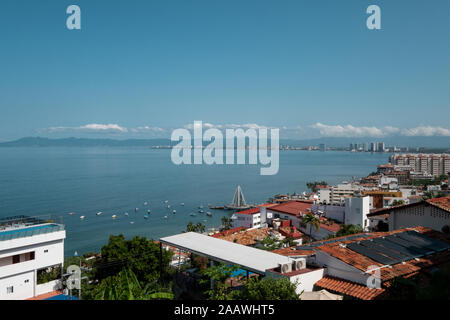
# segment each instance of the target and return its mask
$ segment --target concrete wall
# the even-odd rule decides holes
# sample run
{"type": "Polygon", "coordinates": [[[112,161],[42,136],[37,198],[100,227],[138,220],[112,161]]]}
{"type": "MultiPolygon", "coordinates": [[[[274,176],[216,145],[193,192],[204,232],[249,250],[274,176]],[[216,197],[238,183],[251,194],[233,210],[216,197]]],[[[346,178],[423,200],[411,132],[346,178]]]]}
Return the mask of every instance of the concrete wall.
{"type": "Polygon", "coordinates": [[[297,295],[303,292],[309,292],[313,291],[314,285],[316,282],[323,278],[324,274],[324,268],[313,270],[308,272],[289,277],[285,275],[267,270],[266,273],[266,277],[271,277],[276,279],[279,278],[288,278],[292,284],[293,283],[297,285],[296,289],[297,295]]]}
{"type": "Polygon", "coordinates": [[[59,264],[63,264],[64,258],[64,246],[65,230],[51,233],[29,237],[3,241],[0,241],[0,261],[2,261],[0,268],[0,300],[7,299],[26,299],[37,295],[37,291],[41,293],[45,293],[46,288],[52,291],[54,286],[50,284],[46,286],[36,285],[36,270],[59,264]],[[12,264],[12,255],[22,255],[19,263],[12,264]],[[25,261],[25,255],[30,252],[34,252],[34,259],[25,261]],[[7,293],[7,288],[13,286],[13,293],[7,293]]]}
{"type": "Polygon", "coordinates": [[[360,225],[363,229],[368,230],[369,224],[369,220],[366,215],[370,213],[370,196],[366,196],[364,197],[358,197],[346,198],[345,203],[345,219],[344,223],[352,225],[360,225]]]}
{"type": "Polygon", "coordinates": [[[436,207],[430,205],[426,206],[422,204],[404,208],[393,210],[389,217],[389,229],[390,231],[403,228],[421,226],[427,227],[435,230],[440,231],[444,225],[450,225],[450,214],[443,210],[436,207]]]}

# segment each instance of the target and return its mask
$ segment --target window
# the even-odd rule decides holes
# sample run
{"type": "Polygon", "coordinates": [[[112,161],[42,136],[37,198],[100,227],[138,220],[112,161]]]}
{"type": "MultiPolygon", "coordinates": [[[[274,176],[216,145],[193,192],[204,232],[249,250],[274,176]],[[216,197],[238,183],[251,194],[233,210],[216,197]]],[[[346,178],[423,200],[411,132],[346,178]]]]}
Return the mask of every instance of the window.
{"type": "Polygon", "coordinates": [[[13,286],[9,286],[8,288],[7,286],[7,294],[12,294],[14,291],[14,287],[13,286]]]}
{"type": "Polygon", "coordinates": [[[29,279],[27,279],[23,282],[28,283],[29,283],[29,279]]]}
{"type": "Polygon", "coordinates": [[[20,255],[14,255],[13,258],[13,264],[19,263],[20,261],[20,255]]]}
{"type": "Polygon", "coordinates": [[[47,249],[43,251],[45,252],[43,253],[48,253],[48,249],[47,249]]]}

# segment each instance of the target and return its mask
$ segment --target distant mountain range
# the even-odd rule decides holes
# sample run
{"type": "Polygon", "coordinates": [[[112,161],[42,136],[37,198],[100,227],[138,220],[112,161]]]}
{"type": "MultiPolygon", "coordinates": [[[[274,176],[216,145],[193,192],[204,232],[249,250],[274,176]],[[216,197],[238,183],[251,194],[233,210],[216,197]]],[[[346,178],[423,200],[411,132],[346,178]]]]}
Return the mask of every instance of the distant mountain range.
{"type": "MultiPolygon", "coordinates": [[[[178,142],[173,142],[168,139],[128,139],[124,140],[106,139],[74,138],[75,137],[54,139],[41,137],[26,137],[17,140],[0,143],[0,147],[98,147],[102,146],[109,147],[144,147],[167,146],[176,145],[178,142]]],[[[317,146],[322,143],[329,147],[348,147],[350,143],[357,143],[384,142],[387,146],[408,147],[412,148],[423,147],[427,149],[450,149],[450,137],[388,137],[384,138],[322,138],[302,140],[288,139],[280,139],[280,145],[287,145],[296,147],[317,146]]]]}

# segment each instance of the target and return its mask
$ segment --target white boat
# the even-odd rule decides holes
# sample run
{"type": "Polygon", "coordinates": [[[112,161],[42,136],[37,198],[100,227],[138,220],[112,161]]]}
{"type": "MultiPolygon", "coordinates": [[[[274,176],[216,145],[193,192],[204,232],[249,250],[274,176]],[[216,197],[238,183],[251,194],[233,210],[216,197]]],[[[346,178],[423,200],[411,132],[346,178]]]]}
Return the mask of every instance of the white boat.
{"type": "Polygon", "coordinates": [[[101,212],[97,212],[96,215],[99,216],[103,213],[101,212]]]}
{"type": "Polygon", "coordinates": [[[128,216],[129,216],[129,214],[127,212],[123,215],[128,216]]]}
{"type": "Polygon", "coordinates": [[[166,203],[168,203],[168,200],[163,201],[166,203]]]}
{"type": "Polygon", "coordinates": [[[145,206],[149,203],[146,202],[144,202],[143,205],[145,206]]]}
{"type": "Polygon", "coordinates": [[[71,212],[67,214],[72,215],[75,214],[73,213],[75,212],[71,212]]]}
{"type": "Polygon", "coordinates": [[[164,216],[164,219],[168,219],[168,216],[164,216]]]}
{"type": "Polygon", "coordinates": [[[136,212],[140,209],[136,207],[135,209],[135,213],[136,212]]]}
{"type": "Polygon", "coordinates": [[[148,219],[148,215],[144,215],[144,219],[148,219]]]}
{"type": "Polygon", "coordinates": [[[195,213],[191,213],[190,216],[195,217],[197,215],[195,213]]]}
{"type": "Polygon", "coordinates": [[[134,221],[131,221],[130,224],[134,224],[134,221]]]}
{"type": "Polygon", "coordinates": [[[185,205],[183,201],[181,204],[181,206],[184,206],[185,205]]]}
{"type": "Polygon", "coordinates": [[[112,215],[112,218],[115,219],[118,217],[116,215],[112,215]]]}
{"type": "Polygon", "coordinates": [[[148,211],[147,209],[147,213],[150,214],[151,212],[150,208],[148,211]]]}
{"type": "Polygon", "coordinates": [[[169,205],[166,207],[169,209],[172,207],[169,205]]]}
{"type": "Polygon", "coordinates": [[[204,213],[204,210],[200,210],[197,212],[201,213],[204,213]]]}
{"type": "Polygon", "coordinates": [[[207,212],[206,215],[211,217],[212,215],[212,213],[211,212],[207,212]]]}
{"type": "Polygon", "coordinates": [[[82,221],[85,217],[86,216],[80,216],[80,218],[82,221]]]}
{"type": "Polygon", "coordinates": [[[173,214],[176,214],[176,210],[173,210],[173,214]]]}

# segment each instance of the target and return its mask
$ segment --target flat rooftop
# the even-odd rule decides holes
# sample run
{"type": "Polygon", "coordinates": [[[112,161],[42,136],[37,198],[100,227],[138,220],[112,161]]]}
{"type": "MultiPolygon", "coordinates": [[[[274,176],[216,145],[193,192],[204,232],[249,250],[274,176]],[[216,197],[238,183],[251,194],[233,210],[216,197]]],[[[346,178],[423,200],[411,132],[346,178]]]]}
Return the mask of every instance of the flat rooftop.
{"type": "Polygon", "coordinates": [[[175,247],[184,250],[203,256],[214,261],[238,265],[243,269],[259,274],[264,275],[266,270],[276,268],[281,263],[287,263],[292,261],[290,258],[264,250],[258,249],[219,239],[193,232],[187,232],[168,237],[160,238],[161,242],[175,247]]]}
{"type": "Polygon", "coordinates": [[[3,241],[43,234],[64,230],[64,225],[58,223],[54,223],[51,219],[42,219],[34,217],[22,216],[14,216],[0,219],[0,241],[3,241]]]}

